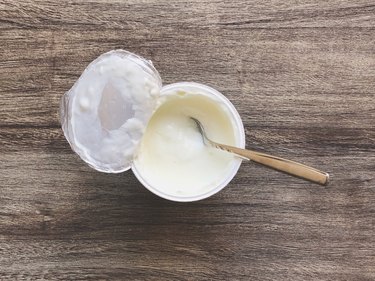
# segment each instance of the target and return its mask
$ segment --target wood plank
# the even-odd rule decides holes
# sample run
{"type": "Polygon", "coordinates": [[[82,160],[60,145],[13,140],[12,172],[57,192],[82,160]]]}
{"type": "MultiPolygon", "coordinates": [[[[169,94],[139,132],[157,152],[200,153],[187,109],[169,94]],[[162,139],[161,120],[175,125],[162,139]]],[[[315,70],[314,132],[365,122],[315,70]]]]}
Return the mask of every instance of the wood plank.
{"type": "Polygon", "coordinates": [[[224,1],[220,0],[162,1],[151,0],[139,1],[96,0],[63,2],[40,0],[13,1],[0,0],[0,280],[373,280],[375,276],[375,100],[375,4],[370,0],[342,1],[224,1]],[[184,80],[205,83],[224,93],[238,109],[245,127],[248,147],[303,162],[327,170],[333,176],[330,186],[322,187],[246,162],[233,180],[221,193],[203,201],[185,204],[171,202],[158,198],[146,190],[130,171],[115,175],[99,173],[86,166],[71,150],[61,131],[58,116],[60,98],[73,84],[87,65],[100,54],[115,48],[123,48],[151,59],[166,84],[184,80]]]}

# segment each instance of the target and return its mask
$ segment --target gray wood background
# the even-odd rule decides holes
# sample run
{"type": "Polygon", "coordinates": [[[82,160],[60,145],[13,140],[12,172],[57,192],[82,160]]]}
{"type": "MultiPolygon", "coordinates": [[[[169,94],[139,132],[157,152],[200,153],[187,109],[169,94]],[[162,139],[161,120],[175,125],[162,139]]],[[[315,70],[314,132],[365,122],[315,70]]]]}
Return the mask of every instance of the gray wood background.
{"type": "Polygon", "coordinates": [[[298,1],[231,1],[215,0],[170,1],[164,0],[20,1],[0,0],[0,280],[375,280],[375,1],[304,0],[298,1]],[[89,168],[72,152],[61,131],[57,115],[60,97],[69,89],[89,62],[102,53],[116,48],[123,48],[151,59],[163,78],[165,84],[185,80],[205,83],[223,92],[237,108],[245,124],[248,147],[286,157],[318,167],[331,173],[331,185],[325,188],[249,163],[244,163],[236,177],[225,190],[207,200],[186,204],[169,202],[156,197],[141,186],[131,172],[115,175],[99,173],[89,168]]]}

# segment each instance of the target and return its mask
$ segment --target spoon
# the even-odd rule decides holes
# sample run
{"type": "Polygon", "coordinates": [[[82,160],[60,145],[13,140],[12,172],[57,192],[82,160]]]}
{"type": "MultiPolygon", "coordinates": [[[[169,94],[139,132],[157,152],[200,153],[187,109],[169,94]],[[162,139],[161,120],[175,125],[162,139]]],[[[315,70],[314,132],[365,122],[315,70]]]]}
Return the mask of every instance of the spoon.
{"type": "Polygon", "coordinates": [[[311,167],[304,165],[300,163],[266,154],[254,151],[217,143],[209,139],[207,136],[203,126],[200,121],[195,118],[190,117],[196,124],[199,131],[202,137],[204,144],[232,153],[238,156],[247,160],[251,160],[255,162],[274,169],[279,171],[284,172],[297,177],[322,185],[327,185],[329,181],[329,174],[311,167]]]}

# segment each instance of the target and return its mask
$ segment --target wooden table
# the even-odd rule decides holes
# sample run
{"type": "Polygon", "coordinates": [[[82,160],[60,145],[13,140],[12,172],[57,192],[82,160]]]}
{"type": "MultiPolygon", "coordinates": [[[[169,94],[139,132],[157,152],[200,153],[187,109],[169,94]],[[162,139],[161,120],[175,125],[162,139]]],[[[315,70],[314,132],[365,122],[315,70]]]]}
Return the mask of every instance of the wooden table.
{"type": "Polygon", "coordinates": [[[23,1],[1,0],[0,8],[0,280],[324,280],[375,280],[375,6],[373,1],[278,1],[173,1],[161,0],[99,1],[23,1]],[[98,173],[87,166],[71,150],[61,131],[57,114],[61,95],[69,89],[89,62],[102,53],[115,48],[123,48],[151,59],[163,78],[165,84],[184,80],[206,83],[224,93],[238,109],[246,128],[247,147],[300,161],[331,173],[331,186],[322,187],[249,163],[243,163],[238,174],[225,190],[206,200],[186,204],[170,202],[156,197],[141,186],[132,173],[112,174],[98,173]]]}

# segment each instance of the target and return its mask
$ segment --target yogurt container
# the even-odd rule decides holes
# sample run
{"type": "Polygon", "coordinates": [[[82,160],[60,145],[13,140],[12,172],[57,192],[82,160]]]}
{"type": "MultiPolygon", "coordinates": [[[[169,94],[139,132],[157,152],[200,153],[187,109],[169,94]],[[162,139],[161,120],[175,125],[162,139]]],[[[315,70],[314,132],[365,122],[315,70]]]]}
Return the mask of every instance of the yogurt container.
{"type": "Polygon", "coordinates": [[[122,50],[114,50],[100,56],[88,65],[80,77],[69,91],[65,93],[61,101],[60,117],[64,134],[73,149],[85,162],[98,171],[110,173],[118,173],[131,169],[140,182],[153,193],[168,200],[184,202],[201,200],[215,194],[226,186],[236,174],[241,164],[241,159],[229,153],[205,145],[195,123],[190,117],[197,118],[203,125],[209,137],[218,142],[244,148],[245,144],[245,136],[242,121],[235,108],[227,98],[216,90],[205,85],[191,82],[181,82],[162,87],[161,78],[151,62],[132,53],[122,50]]]}

